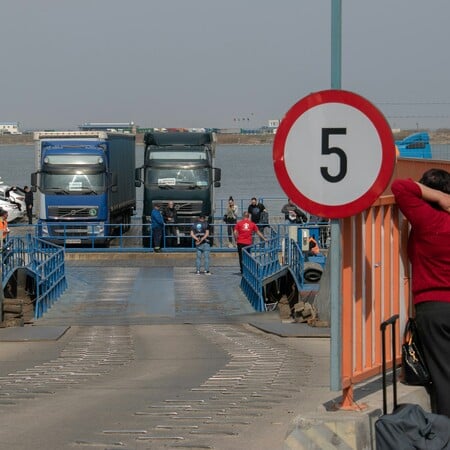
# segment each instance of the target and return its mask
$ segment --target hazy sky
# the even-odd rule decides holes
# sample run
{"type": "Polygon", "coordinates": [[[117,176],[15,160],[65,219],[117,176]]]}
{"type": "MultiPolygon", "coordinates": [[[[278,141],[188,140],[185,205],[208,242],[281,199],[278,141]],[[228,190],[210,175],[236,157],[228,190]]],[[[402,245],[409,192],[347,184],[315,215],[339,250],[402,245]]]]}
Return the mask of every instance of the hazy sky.
{"type": "MultiPolygon", "coordinates": [[[[19,121],[23,129],[47,128],[75,128],[85,121],[108,122],[130,122],[149,127],[258,127],[267,124],[268,120],[281,118],[294,103],[311,92],[331,88],[331,0],[126,0],[3,0],[0,13],[1,70],[0,121],[19,121]]],[[[450,127],[450,0],[342,0],[342,88],[359,93],[377,105],[386,116],[393,127],[450,127]]]]}

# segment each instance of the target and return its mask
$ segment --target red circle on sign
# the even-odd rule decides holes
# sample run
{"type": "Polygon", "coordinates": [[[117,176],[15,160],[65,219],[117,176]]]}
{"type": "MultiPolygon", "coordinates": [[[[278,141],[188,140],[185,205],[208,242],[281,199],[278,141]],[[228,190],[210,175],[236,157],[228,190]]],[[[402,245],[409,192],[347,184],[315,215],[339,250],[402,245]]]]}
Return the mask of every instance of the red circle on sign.
{"type": "MultiPolygon", "coordinates": [[[[292,201],[307,212],[323,217],[336,218],[341,218],[354,215],[368,208],[382,193],[386,188],[392,176],[396,160],[395,145],[391,129],[383,115],[374,105],[364,98],[352,92],[340,90],[325,90],[309,95],[298,102],[288,111],[278,127],[273,146],[273,159],[276,176],[283,190],[292,201]],[[330,103],[346,105],[356,109],[369,120],[375,129],[381,144],[381,161],[381,165],[373,183],[364,194],[359,197],[340,204],[330,205],[310,198],[302,193],[292,180],[287,169],[285,160],[286,144],[290,131],[303,114],[320,105],[332,104],[330,103]]],[[[317,181],[324,184],[326,181],[318,176],[317,181]]],[[[365,150],[365,143],[361,142],[361,149],[365,150]]],[[[339,183],[336,183],[335,189],[339,189],[339,183]]]]}

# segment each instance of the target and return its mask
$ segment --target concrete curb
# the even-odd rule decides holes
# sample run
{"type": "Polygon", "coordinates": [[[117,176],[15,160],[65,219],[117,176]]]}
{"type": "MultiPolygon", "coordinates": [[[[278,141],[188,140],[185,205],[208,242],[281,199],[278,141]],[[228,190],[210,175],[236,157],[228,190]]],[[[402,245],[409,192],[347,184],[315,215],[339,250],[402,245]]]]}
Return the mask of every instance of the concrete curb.
{"type": "MultiPolygon", "coordinates": [[[[315,411],[295,418],[291,424],[284,443],[283,450],[329,450],[333,449],[348,450],[370,450],[375,449],[375,437],[374,424],[382,412],[382,392],[380,391],[362,399],[359,403],[366,403],[368,408],[360,412],[338,410],[334,411],[315,411]]],[[[425,389],[421,387],[410,387],[399,385],[398,390],[399,403],[411,403],[418,404],[428,411],[430,410],[429,399],[425,389]]],[[[388,401],[388,412],[392,411],[392,404],[388,401]]]]}
{"type": "MultiPolygon", "coordinates": [[[[195,260],[196,256],[195,252],[177,253],[158,253],[122,252],[118,253],[112,252],[65,252],[65,261],[71,262],[78,261],[89,261],[93,262],[97,261],[101,262],[106,261],[112,262],[145,261],[147,266],[172,266],[176,267],[195,266],[195,260]]],[[[234,266],[239,267],[237,252],[212,253],[210,255],[210,262],[211,266],[234,266]]]]}

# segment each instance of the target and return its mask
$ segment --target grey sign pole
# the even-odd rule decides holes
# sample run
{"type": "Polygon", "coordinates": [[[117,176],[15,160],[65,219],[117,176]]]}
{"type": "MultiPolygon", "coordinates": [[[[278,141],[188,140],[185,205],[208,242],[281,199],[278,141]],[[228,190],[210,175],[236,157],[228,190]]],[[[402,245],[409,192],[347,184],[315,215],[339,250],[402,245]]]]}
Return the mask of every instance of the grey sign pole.
{"type": "MultiPolygon", "coordinates": [[[[340,229],[340,219],[332,219],[330,227],[331,238],[330,251],[330,298],[331,310],[330,314],[331,322],[330,326],[331,330],[330,367],[330,389],[334,391],[338,391],[342,389],[341,376],[341,326],[342,322],[341,311],[341,275],[342,271],[340,229]]],[[[342,7],[341,0],[331,0],[331,89],[341,89],[341,41],[342,7]]]]}

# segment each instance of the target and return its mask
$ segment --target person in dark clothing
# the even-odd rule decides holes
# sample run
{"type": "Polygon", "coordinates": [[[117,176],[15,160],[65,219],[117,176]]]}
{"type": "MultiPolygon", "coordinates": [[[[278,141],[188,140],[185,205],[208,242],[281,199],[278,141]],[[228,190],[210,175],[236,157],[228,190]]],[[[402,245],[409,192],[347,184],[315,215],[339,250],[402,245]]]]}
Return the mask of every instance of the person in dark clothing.
{"type": "Polygon", "coordinates": [[[236,205],[232,196],[230,196],[228,201],[228,205],[224,216],[224,220],[227,225],[227,231],[229,244],[229,248],[233,246],[233,241],[234,227],[237,222],[238,210],[238,206],[236,205]]]}
{"type": "Polygon", "coordinates": [[[266,210],[266,209],[263,203],[259,202],[258,201],[255,197],[253,197],[249,206],[248,207],[248,212],[250,216],[251,221],[257,224],[261,223],[261,216],[262,212],[266,210]]]}
{"type": "Polygon", "coordinates": [[[400,209],[411,225],[411,229],[408,240],[408,254],[412,270],[411,274],[413,301],[419,337],[424,350],[424,357],[431,376],[432,383],[428,388],[433,412],[450,417],[450,279],[449,275],[450,259],[450,173],[441,169],[429,169],[418,182],[408,179],[398,179],[393,182],[391,188],[400,209]]]}
{"type": "Polygon", "coordinates": [[[291,199],[288,199],[288,203],[282,207],[281,211],[285,216],[285,220],[287,224],[299,224],[306,223],[308,219],[307,218],[306,214],[302,211],[295,205],[291,199]]]}
{"type": "Polygon", "coordinates": [[[33,209],[33,193],[29,187],[28,186],[24,186],[25,197],[24,199],[26,207],[26,211],[28,219],[28,223],[32,225],[33,209]]]}
{"type": "Polygon", "coordinates": [[[153,247],[155,252],[161,252],[161,243],[163,235],[164,227],[164,220],[162,215],[160,211],[160,204],[155,204],[151,214],[151,224],[153,239],[153,247]]]}
{"type": "Polygon", "coordinates": [[[163,215],[164,221],[167,226],[165,227],[166,231],[167,240],[167,244],[174,244],[174,237],[177,236],[176,243],[177,245],[180,244],[179,232],[178,227],[174,226],[177,222],[177,209],[176,209],[173,201],[169,201],[165,209],[164,210],[163,215]]]}

